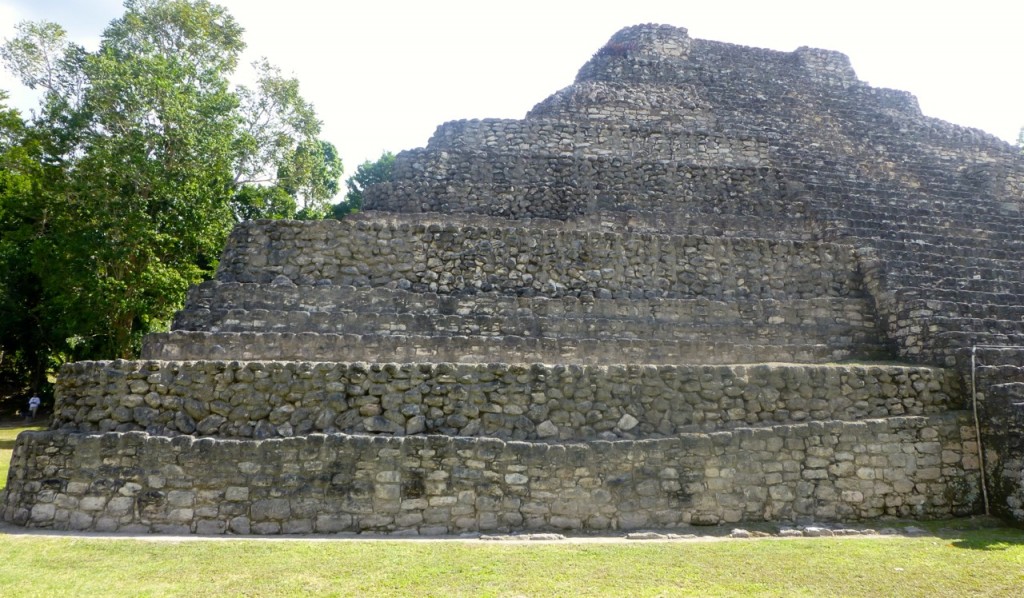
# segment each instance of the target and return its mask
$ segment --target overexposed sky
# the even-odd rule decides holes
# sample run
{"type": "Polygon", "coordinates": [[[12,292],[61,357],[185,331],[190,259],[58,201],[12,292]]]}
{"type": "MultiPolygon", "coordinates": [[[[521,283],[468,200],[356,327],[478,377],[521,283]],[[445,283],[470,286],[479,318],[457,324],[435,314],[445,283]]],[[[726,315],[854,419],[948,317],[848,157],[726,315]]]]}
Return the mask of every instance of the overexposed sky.
{"type": "MultiPolygon", "coordinates": [[[[522,118],[533,105],[572,82],[579,67],[621,27],[643,23],[663,23],[687,28],[691,37],[790,51],[804,45],[841,51],[849,56],[860,78],[874,86],[897,88],[915,93],[926,115],[981,129],[1014,143],[1024,120],[1024,82],[1021,45],[1024,3],[1013,0],[946,2],[908,0],[829,2],[821,0],[628,0],[621,2],[541,0],[405,0],[346,2],[319,0],[220,0],[245,29],[246,63],[263,56],[300,81],[303,96],[314,104],[324,124],[323,137],[339,147],[348,177],[363,160],[377,158],[383,150],[397,151],[423,146],[440,122],[465,118],[522,118]]],[[[46,19],[62,24],[78,42],[93,50],[106,23],[123,13],[121,0],[0,0],[0,38],[9,38],[17,21],[46,19]]],[[[22,110],[32,105],[16,80],[6,73],[0,76],[0,88],[9,90],[22,110]]]]}

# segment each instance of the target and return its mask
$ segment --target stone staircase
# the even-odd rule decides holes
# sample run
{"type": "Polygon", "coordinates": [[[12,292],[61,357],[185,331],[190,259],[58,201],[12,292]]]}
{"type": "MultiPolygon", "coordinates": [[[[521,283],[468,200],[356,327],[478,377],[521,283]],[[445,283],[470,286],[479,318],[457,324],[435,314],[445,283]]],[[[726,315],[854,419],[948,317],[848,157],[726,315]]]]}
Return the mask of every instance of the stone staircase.
{"type": "Polygon", "coordinates": [[[298,237],[280,240],[285,246],[315,246],[316,264],[303,263],[308,253],[262,253],[265,232],[257,225],[236,231],[233,258],[225,262],[218,280],[194,291],[171,332],[148,337],[142,356],[154,359],[258,359],[266,355],[299,360],[355,360],[368,356],[465,362],[505,360],[598,365],[623,361],[664,365],[689,361],[716,363],[771,361],[809,362],[883,359],[890,356],[866,294],[862,290],[849,248],[823,243],[598,231],[550,226],[540,233],[520,227],[474,227],[452,218],[446,226],[389,224],[368,220],[297,227],[298,237]],[[242,307],[232,302],[242,288],[245,296],[242,307]],[[792,273],[776,279],[775,273],[792,269],[792,273]],[[610,259],[628,252],[637,257],[610,259]],[[384,251],[384,259],[369,258],[384,251]]]}
{"type": "MultiPolygon", "coordinates": [[[[801,522],[965,515],[982,511],[982,472],[963,351],[974,341],[1018,341],[1024,309],[1019,263],[1021,162],[1011,147],[986,135],[923,117],[910,95],[861,83],[840,53],[802,48],[790,54],[691,39],[683,29],[642,25],[621,31],[582,68],[574,84],[537,105],[524,120],[463,121],[441,125],[426,147],[398,154],[393,181],[366,190],[365,212],[341,222],[245,222],[233,231],[215,279],[193,289],[170,331],[146,338],[141,360],[71,363],[62,370],[53,429],[19,438],[3,510],[5,521],[62,529],[202,533],[395,532],[425,534],[530,530],[597,531],[761,521],[801,522]]],[[[1007,425],[1022,377],[1011,363],[981,372],[998,458],[985,475],[1005,481],[993,498],[996,511],[1018,518],[1024,485],[1011,482],[1021,457],[1007,425]]]]}

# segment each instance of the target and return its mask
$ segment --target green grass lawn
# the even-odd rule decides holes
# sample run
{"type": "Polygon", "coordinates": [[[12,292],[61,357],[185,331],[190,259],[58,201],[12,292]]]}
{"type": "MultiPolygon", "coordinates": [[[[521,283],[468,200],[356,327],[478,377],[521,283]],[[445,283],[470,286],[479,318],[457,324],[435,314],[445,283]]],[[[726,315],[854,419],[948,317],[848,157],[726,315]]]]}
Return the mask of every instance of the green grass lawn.
{"type": "Polygon", "coordinates": [[[15,440],[19,433],[26,430],[39,430],[45,428],[45,424],[40,423],[33,426],[27,426],[23,423],[12,423],[0,423],[0,489],[5,488],[15,440]]]}
{"type": "Polygon", "coordinates": [[[833,596],[1020,596],[1024,587],[1024,533],[1016,529],[962,531],[952,537],[740,540],[701,542],[502,544],[478,542],[302,541],[158,541],[10,536],[0,536],[0,596],[323,595],[352,596],[678,596],[682,595],[833,596]]]}
{"type": "MultiPolygon", "coordinates": [[[[966,520],[921,524],[935,534],[923,537],[784,539],[665,542],[573,543],[493,543],[477,541],[283,540],[234,539],[229,541],[147,540],[0,534],[0,596],[258,596],[275,595],[398,596],[834,596],[1024,596],[1024,529],[978,527],[966,520]]],[[[0,431],[0,471],[5,479],[14,437],[24,428],[2,427],[0,431]]]]}

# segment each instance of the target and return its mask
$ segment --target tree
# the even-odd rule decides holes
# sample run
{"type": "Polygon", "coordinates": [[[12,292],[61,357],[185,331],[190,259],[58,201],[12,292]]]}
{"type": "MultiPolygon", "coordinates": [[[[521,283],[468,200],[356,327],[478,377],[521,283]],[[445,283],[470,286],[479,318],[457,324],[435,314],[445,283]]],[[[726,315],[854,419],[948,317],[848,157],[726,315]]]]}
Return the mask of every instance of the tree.
{"type": "Polygon", "coordinates": [[[45,381],[43,374],[49,365],[47,360],[54,341],[51,334],[54,314],[40,300],[42,292],[38,278],[33,273],[33,267],[40,257],[34,241],[41,230],[45,230],[48,215],[40,206],[34,189],[40,175],[38,164],[33,158],[24,123],[17,111],[5,106],[7,95],[0,91],[0,370],[20,379],[19,385],[40,389],[45,381]]]}
{"type": "Polygon", "coordinates": [[[13,334],[21,321],[5,314],[0,341],[5,350],[36,345],[52,359],[129,357],[135,354],[144,333],[164,328],[190,285],[212,276],[225,238],[236,219],[252,217],[292,217],[300,207],[310,213],[321,213],[342,172],[334,146],[319,139],[320,124],[311,105],[300,97],[297,80],[287,79],[263,60],[255,89],[232,89],[228,80],[244,47],[241,28],[225,10],[204,0],[126,0],[124,15],[107,26],[98,50],[91,53],[69,42],[63,28],[53,23],[22,23],[17,37],[0,48],[0,58],[26,85],[44,91],[41,108],[28,123],[11,124],[26,180],[4,183],[0,248],[6,248],[11,259],[0,258],[2,281],[18,280],[19,294],[8,290],[0,299],[21,303],[18,314],[34,317],[42,336],[30,340],[13,334]]]}
{"type": "Polygon", "coordinates": [[[316,216],[326,212],[328,200],[336,194],[343,169],[337,150],[331,143],[318,139],[320,123],[312,106],[300,96],[298,80],[285,77],[264,59],[253,65],[258,74],[256,88],[239,87],[237,92],[240,100],[243,121],[240,133],[236,139],[235,185],[239,192],[235,199],[236,215],[240,218],[294,217],[300,202],[304,214],[316,216]]]}
{"type": "Polygon", "coordinates": [[[391,181],[395,159],[395,155],[386,150],[376,161],[366,161],[359,165],[354,175],[346,179],[347,192],[344,200],[332,206],[331,217],[339,219],[350,213],[358,212],[362,207],[364,191],[370,186],[391,181]]]}
{"type": "Polygon", "coordinates": [[[143,334],[167,321],[182,300],[187,287],[210,275],[232,219],[229,205],[238,102],[223,74],[233,71],[243,46],[240,26],[221,8],[203,2],[128,0],[125,15],[111,23],[103,35],[99,50],[91,54],[64,42],[63,29],[51,24],[22,26],[21,35],[5,47],[4,57],[24,82],[45,88],[44,106],[31,134],[42,140],[40,160],[53,166],[42,179],[40,192],[51,221],[32,243],[46,255],[34,269],[46,302],[59,309],[69,352],[121,357],[132,356],[143,334]],[[48,58],[27,60],[34,50],[48,58]]]}

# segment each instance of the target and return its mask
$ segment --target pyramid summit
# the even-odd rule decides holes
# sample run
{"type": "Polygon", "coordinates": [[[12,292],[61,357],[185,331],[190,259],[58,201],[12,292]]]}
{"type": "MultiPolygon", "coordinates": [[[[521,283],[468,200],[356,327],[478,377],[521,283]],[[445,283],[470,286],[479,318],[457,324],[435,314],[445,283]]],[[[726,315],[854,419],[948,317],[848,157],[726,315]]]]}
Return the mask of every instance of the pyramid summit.
{"type": "Polygon", "coordinates": [[[1018,150],[993,136],[922,115],[913,95],[863,84],[841,53],[807,48],[782,52],[690,38],[682,28],[644,24],[617,32],[580,70],[573,84],[541,101],[521,120],[491,119],[442,123],[425,146],[397,154],[392,180],[366,190],[363,213],[339,222],[254,221],[235,227],[215,279],[192,289],[170,332],[148,336],[141,361],[69,363],[61,372],[52,429],[19,436],[3,505],[3,519],[22,525],[62,529],[244,534],[366,532],[435,534],[535,530],[603,531],[760,521],[792,523],[866,521],[892,516],[927,519],[992,512],[1024,521],[1024,390],[1023,161],[1018,150]]]}

